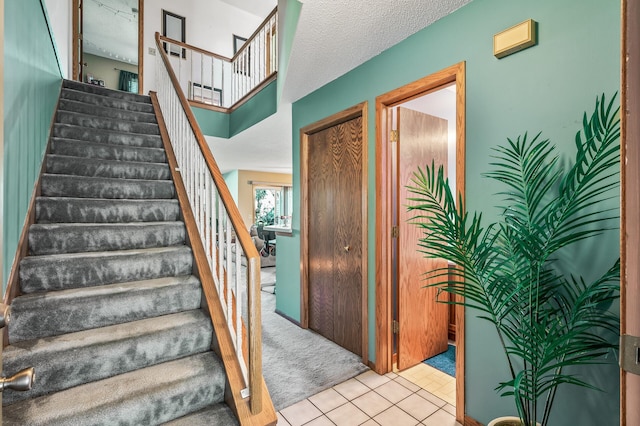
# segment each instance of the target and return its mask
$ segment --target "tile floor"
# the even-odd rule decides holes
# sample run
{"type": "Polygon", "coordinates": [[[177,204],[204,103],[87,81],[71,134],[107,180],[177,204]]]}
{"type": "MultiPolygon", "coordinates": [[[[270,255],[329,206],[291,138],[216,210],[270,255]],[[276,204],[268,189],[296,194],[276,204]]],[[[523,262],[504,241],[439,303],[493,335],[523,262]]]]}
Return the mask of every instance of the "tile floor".
{"type": "Polygon", "coordinates": [[[455,393],[456,379],[428,365],[421,363],[416,366],[398,373],[398,374],[419,386],[448,403],[455,406],[455,393]]]}
{"type": "Polygon", "coordinates": [[[455,420],[455,379],[425,364],[422,364],[399,373],[391,373],[381,376],[372,371],[368,371],[358,376],[308,398],[278,412],[278,426],[376,426],[461,426],[455,420]]]}

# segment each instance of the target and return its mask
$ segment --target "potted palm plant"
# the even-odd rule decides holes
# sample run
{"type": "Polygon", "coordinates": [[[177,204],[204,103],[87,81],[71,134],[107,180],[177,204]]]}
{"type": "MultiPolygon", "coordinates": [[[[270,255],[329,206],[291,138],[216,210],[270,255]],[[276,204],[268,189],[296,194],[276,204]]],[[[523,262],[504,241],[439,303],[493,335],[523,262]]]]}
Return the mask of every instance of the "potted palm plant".
{"type": "Polygon", "coordinates": [[[570,246],[582,240],[595,238],[617,218],[617,208],[602,210],[603,202],[616,196],[611,190],[619,185],[618,172],[620,121],[614,98],[607,103],[604,95],[596,101],[595,111],[589,116],[584,113],[583,128],[576,134],[575,143],[577,151],[574,163],[563,169],[555,147],[540,135],[530,138],[526,134],[495,149],[493,168],[486,176],[504,185],[504,205],[497,221],[487,226],[483,223],[481,214],[468,214],[460,196],[457,203],[440,166],[437,171],[434,164],[416,172],[409,187],[412,194],[407,208],[415,213],[412,223],[421,228],[420,251],[429,258],[443,258],[457,265],[453,280],[448,269],[433,271],[430,276],[439,278],[435,285],[442,291],[462,296],[461,304],[478,312],[478,317],[490,322],[495,327],[511,376],[496,387],[501,396],[513,397],[518,416],[514,419],[496,419],[495,425],[547,426],[558,386],[567,384],[596,388],[570,371],[569,366],[601,363],[603,356],[613,350],[619,330],[619,318],[608,310],[619,295],[619,259],[593,281],[584,280],[578,271],[566,272],[573,266],[562,253],[570,246]]]}

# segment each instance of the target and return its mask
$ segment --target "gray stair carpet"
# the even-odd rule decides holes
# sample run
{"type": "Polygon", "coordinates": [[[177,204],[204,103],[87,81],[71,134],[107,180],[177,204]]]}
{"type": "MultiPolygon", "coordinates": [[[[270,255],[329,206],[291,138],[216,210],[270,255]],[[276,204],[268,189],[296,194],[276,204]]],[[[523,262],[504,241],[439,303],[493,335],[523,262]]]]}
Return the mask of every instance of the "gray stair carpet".
{"type": "Polygon", "coordinates": [[[41,183],[41,192],[36,199],[35,220],[28,233],[28,254],[19,265],[20,295],[13,300],[8,345],[4,350],[3,369],[8,374],[33,365],[37,374],[33,388],[29,392],[3,391],[3,424],[16,425],[147,425],[162,424],[185,425],[237,425],[234,414],[224,401],[226,378],[222,363],[211,350],[214,331],[203,307],[202,287],[193,273],[193,255],[186,243],[185,229],[150,98],[70,81],[64,81],[41,183]]]}

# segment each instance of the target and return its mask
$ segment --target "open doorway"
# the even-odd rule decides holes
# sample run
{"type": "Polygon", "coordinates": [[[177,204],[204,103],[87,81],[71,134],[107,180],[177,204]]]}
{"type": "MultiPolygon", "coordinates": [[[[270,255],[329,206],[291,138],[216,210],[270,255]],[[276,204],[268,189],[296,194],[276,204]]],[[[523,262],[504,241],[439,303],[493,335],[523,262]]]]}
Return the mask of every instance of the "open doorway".
{"type": "Polygon", "coordinates": [[[134,93],[143,93],[143,54],[142,45],[144,0],[73,0],[73,80],[79,81],[107,88],[134,93]]]}
{"type": "MultiPolygon", "coordinates": [[[[385,373],[395,368],[403,370],[422,364],[425,359],[454,350],[455,377],[464,378],[464,307],[437,303],[437,289],[425,289],[424,273],[430,270],[449,266],[444,260],[424,258],[417,245],[420,233],[417,227],[407,223],[411,217],[406,208],[409,194],[406,188],[414,172],[434,162],[436,167],[442,164],[450,181],[464,198],[464,135],[465,63],[460,63],[376,98],[376,109],[378,154],[376,160],[376,182],[378,197],[376,201],[376,262],[378,266],[376,276],[376,369],[378,373],[385,373]]],[[[456,406],[456,417],[459,422],[464,423],[464,380],[453,379],[447,400],[456,406]]]]}

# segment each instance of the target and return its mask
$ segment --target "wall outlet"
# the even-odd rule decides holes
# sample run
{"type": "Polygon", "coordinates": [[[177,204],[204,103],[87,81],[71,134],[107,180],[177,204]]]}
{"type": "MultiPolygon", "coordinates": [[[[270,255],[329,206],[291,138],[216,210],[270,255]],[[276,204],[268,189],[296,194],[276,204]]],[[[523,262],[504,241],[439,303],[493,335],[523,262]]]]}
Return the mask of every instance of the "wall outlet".
{"type": "Polygon", "coordinates": [[[149,47],[148,50],[149,55],[154,56],[156,55],[156,49],[152,47],[149,47]]]}

